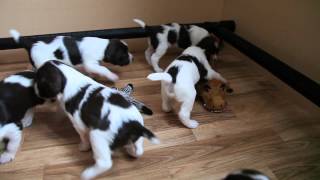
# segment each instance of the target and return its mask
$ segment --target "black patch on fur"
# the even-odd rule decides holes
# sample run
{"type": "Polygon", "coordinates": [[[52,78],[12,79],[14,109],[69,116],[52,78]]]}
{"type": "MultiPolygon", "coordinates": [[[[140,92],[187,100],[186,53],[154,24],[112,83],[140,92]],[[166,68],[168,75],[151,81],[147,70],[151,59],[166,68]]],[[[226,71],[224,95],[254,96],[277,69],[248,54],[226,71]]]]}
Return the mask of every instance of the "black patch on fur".
{"type": "Polygon", "coordinates": [[[65,87],[66,83],[66,78],[63,74],[54,64],[58,64],[60,62],[58,61],[48,61],[38,69],[35,80],[39,93],[40,97],[45,98],[54,98],[60,93],[62,93],[65,87]]]}
{"type": "Polygon", "coordinates": [[[121,147],[129,143],[130,142],[136,142],[139,137],[144,136],[150,139],[150,138],[155,137],[153,133],[151,132],[138,122],[136,121],[127,121],[129,122],[125,122],[121,128],[119,128],[118,132],[114,139],[112,144],[110,146],[111,149],[113,150],[119,147],[121,147]]]}
{"type": "Polygon", "coordinates": [[[150,38],[150,42],[153,48],[155,49],[157,48],[159,44],[159,40],[158,39],[157,34],[162,33],[163,33],[164,29],[162,26],[158,27],[156,27],[146,26],[145,29],[147,33],[150,38]]]}
{"type": "Polygon", "coordinates": [[[177,37],[178,39],[177,34],[178,33],[174,30],[170,30],[168,33],[167,39],[170,44],[175,44],[177,41],[177,37]]]}
{"type": "Polygon", "coordinates": [[[235,174],[237,175],[229,175],[223,180],[254,180],[254,179],[248,176],[239,174],[235,174]]]}
{"type": "Polygon", "coordinates": [[[57,59],[62,60],[63,60],[63,53],[60,49],[56,49],[58,50],[54,51],[54,55],[57,59]]]}
{"type": "Polygon", "coordinates": [[[4,137],[2,141],[4,144],[4,150],[7,150],[8,142],[9,144],[9,139],[6,137],[4,137]]]}
{"type": "Polygon", "coordinates": [[[108,99],[109,103],[123,108],[129,108],[131,105],[132,104],[128,101],[121,95],[117,93],[112,93],[109,97],[108,99]]]}
{"type": "Polygon", "coordinates": [[[185,49],[189,47],[190,45],[191,47],[191,41],[189,33],[187,27],[183,25],[181,25],[180,28],[178,42],[178,47],[185,49]]]}
{"type": "Polygon", "coordinates": [[[55,41],[56,36],[51,36],[53,37],[46,37],[40,40],[43,42],[47,44],[50,44],[54,39],[55,41]]]}
{"type": "Polygon", "coordinates": [[[200,63],[198,59],[196,57],[189,55],[182,55],[178,57],[177,60],[188,61],[188,62],[192,62],[197,66],[200,76],[200,80],[204,80],[207,75],[208,71],[207,70],[202,63],[200,63]]]}
{"type": "MultiPolygon", "coordinates": [[[[20,129],[24,128],[22,127],[22,123],[21,121],[25,115],[26,112],[31,108],[36,106],[36,105],[44,103],[44,100],[38,97],[35,92],[33,86],[27,87],[23,86],[18,83],[6,83],[2,80],[0,83],[0,114],[1,112],[0,118],[0,124],[2,124],[15,123],[20,129]]],[[[19,73],[16,73],[20,75],[23,74],[28,74],[28,76],[32,74],[33,72],[23,72],[19,73]]]]}
{"type": "Polygon", "coordinates": [[[212,59],[211,58],[211,55],[218,54],[219,50],[219,47],[217,47],[216,48],[215,43],[217,43],[217,40],[212,36],[208,36],[204,38],[196,45],[199,47],[205,50],[205,54],[208,60],[212,59]]]}
{"type": "Polygon", "coordinates": [[[81,90],[77,92],[79,93],[77,93],[72,97],[68,100],[66,101],[65,106],[66,110],[72,115],[74,114],[75,110],[79,108],[79,105],[84,96],[86,92],[86,91],[90,85],[89,84],[85,86],[80,89],[81,90]]]}
{"type": "Polygon", "coordinates": [[[100,92],[105,88],[101,87],[100,87],[90,92],[88,99],[83,103],[81,110],[81,118],[83,122],[84,122],[86,126],[91,128],[103,130],[107,130],[109,127],[110,122],[108,118],[109,114],[108,112],[107,115],[102,118],[101,117],[101,112],[103,105],[105,99],[100,92]]]}
{"type": "Polygon", "coordinates": [[[264,175],[262,173],[256,170],[250,169],[245,169],[241,170],[241,173],[251,175],[264,175]]]}
{"type": "Polygon", "coordinates": [[[104,61],[112,63],[112,64],[122,66],[127,65],[130,63],[129,54],[128,55],[129,51],[127,45],[126,45],[118,39],[111,39],[105,51],[104,57],[104,61]]]}
{"type": "Polygon", "coordinates": [[[35,77],[35,75],[36,73],[32,71],[21,71],[23,72],[19,72],[14,75],[17,75],[22,76],[28,79],[34,79],[35,77]]]}
{"type": "Polygon", "coordinates": [[[73,65],[81,64],[82,62],[81,54],[79,48],[77,44],[77,42],[74,38],[70,37],[64,37],[63,40],[63,42],[67,50],[70,60],[73,65]]]}
{"type": "Polygon", "coordinates": [[[179,67],[175,66],[173,66],[169,68],[167,72],[167,73],[171,75],[172,79],[172,81],[175,85],[176,81],[176,78],[179,71],[179,67]]]}

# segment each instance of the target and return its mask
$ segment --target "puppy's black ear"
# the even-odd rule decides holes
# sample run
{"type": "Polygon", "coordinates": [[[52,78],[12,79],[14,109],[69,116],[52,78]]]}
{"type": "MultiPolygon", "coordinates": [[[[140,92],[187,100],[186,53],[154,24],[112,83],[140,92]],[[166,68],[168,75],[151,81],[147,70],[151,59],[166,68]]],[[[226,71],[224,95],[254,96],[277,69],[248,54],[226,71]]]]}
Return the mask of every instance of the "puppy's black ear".
{"type": "Polygon", "coordinates": [[[121,65],[119,66],[128,65],[130,62],[129,51],[127,45],[118,39],[111,39],[105,51],[105,57],[104,61],[107,62],[109,62],[115,65],[121,65]]]}
{"type": "Polygon", "coordinates": [[[62,72],[55,65],[50,62],[48,62],[41,66],[36,73],[35,84],[36,91],[40,97],[45,98],[54,98],[60,93],[62,93],[66,84],[66,79],[62,72]]]}

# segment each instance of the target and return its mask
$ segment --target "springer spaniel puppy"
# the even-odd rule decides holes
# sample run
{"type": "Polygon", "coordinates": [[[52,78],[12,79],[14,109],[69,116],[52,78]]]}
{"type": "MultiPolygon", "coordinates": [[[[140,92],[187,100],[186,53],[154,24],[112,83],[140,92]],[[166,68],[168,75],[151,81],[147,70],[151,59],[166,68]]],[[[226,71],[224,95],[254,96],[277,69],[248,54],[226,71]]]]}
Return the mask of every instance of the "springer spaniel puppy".
{"type": "Polygon", "coordinates": [[[36,68],[38,68],[47,61],[55,59],[56,60],[60,60],[67,64],[74,66],[79,65],[83,65],[84,69],[89,73],[93,73],[106,78],[114,82],[120,78],[108,69],[100,64],[101,61],[108,62],[112,64],[122,66],[130,64],[133,60],[133,55],[129,53],[127,44],[123,41],[116,39],[105,39],[94,37],[75,38],[67,36],[60,36],[54,37],[47,41],[35,41],[29,38],[20,38],[20,33],[15,30],[10,30],[10,33],[14,40],[26,48],[29,54],[31,64],[36,68]]]}
{"type": "Polygon", "coordinates": [[[105,86],[82,74],[70,66],[65,64],[60,61],[52,60],[45,63],[38,69],[35,80],[35,89],[37,94],[42,98],[49,99],[56,97],[62,107],[68,116],[77,132],[80,136],[81,142],[79,145],[79,151],[86,151],[92,148],[95,161],[94,165],[86,169],[81,175],[82,179],[92,179],[106,171],[112,167],[112,161],[111,157],[112,151],[119,147],[125,147],[129,155],[136,157],[143,155],[143,137],[147,138],[153,143],[159,143],[159,141],[151,131],[144,127],[144,123],[143,118],[138,109],[122,96],[119,91],[105,86]]]}
{"type": "Polygon", "coordinates": [[[159,27],[151,27],[146,25],[142,20],[138,19],[134,19],[133,21],[139,24],[143,28],[145,29],[149,37],[148,44],[149,45],[145,52],[145,56],[148,63],[153,67],[154,71],[159,72],[163,71],[158,64],[160,59],[166,52],[169,47],[174,46],[185,49],[191,46],[196,46],[200,47],[205,50],[205,53],[208,60],[210,60],[212,55],[213,60],[217,59],[217,55],[219,50],[220,40],[212,35],[205,29],[195,25],[190,25],[190,26],[174,23],[163,25],[159,27]]]}
{"type": "Polygon", "coordinates": [[[13,160],[21,144],[22,138],[22,129],[31,125],[33,118],[33,111],[35,106],[44,103],[44,100],[38,97],[35,92],[33,86],[33,82],[35,75],[35,73],[31,71],[24,71],[13,75],[9,76],[0,82],[0,142],[5,143],[5,147],[4,152],[0,154],[0,164],[7,163],[13,160]]]}
{"type": "Polygon", "coordinates": [[[196,98],[196,93],[195,84],[201,80],[208,80],[217,79],[227,84],[227,82],[220,74],[213,70],[209,64],[205,54],[204,50],[196,46],[192,46],[183,51],[182,55],[178,57],[166,68],[165,72],[159,73],[154,73],[150,74],[147,78],[153,81],[161,81],[161,85],[162,107],[163,111],[170,112],[172,109],[171,101],[174,99],[182,104],[178,115],[181,121],[186,127],[191,128],[196,128],[198,125],[198,121],[190,119],[190,115],[196,98]]]}

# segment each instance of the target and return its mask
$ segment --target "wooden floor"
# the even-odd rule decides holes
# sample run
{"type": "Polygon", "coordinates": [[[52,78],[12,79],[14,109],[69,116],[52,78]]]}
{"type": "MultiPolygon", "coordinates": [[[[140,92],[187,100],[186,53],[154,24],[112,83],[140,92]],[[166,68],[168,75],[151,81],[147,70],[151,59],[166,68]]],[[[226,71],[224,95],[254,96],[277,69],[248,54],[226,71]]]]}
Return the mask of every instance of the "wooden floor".
{"type": "MultiPolygon", "coordinates": [[[[288,88],[261,68],[233,50],[225,50],[217,64],[217,68],[231,83],[235,93],[228,96],[228,110],[223,113],[210,113],[203,109],[199,103],[195,104],[192,117],[200,122],[200,126],[196,129],[192,130],[182,126],[174,113],[165,113],[161,111],[160,83],[148,81],[144,78],[152,71],[141,54],[136,54],[135,61],[132,65],[125,67],[112,67],[112,70],[119,74],[121,80],[115,84],[118,88],[128,83],[133,83],[135,87],[135,98],[142,100],[154,110],[154,116],[145,116],[145,125],[156,133],[163,142],[159,145],[152,145],[146,142],[144,155],[138,160],[129,158],[121,151],[115,153],[113,158],[114,164],[113,169],[104,174],[100,179],[220,179],[230,171],[240,168],[253,168],[263,171],[273,179],[300,180],[311,180],[320,179],[320,109],[309,102],[292,90],[288,88]]],[[[41,179],[50,180],[78,179],[82,170],[93,163],[91,152],[78,152],[79,138],[66,116],[55,106],[38,108],[33,125],[24,131],[24,142],[21,150],[13,162],[5,165],[0,165],[0,180],[28,179],[33,180],[41,179]]],[[[26,68],[28,63],[17,63],[0,65],[0,73],[1,77],[26,68]]],[[[167,55],[161,64],[166,64],[176,55],[167,55]]]]}

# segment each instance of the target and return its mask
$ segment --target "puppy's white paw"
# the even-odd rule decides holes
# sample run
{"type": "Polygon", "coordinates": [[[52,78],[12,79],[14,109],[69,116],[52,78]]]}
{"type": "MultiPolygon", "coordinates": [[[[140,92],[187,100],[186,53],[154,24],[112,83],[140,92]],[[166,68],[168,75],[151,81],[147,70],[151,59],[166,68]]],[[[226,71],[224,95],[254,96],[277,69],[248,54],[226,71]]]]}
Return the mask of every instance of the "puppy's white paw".
{"type": "Polygon", "coordinates": [[[119,76],[113,73],[112,73],[107,76],[110,81],[115,82],[119,80],[119,76]]]}
{"type": "Polygon", "coordinates": [[[90,180],[94,178],[95,177],[95,173],[92,171],[95,171],[91,168],[86,168],[88,169],[85,169],[81,175],[81,180],[90,180]]]}
{"type": "Polygon", "coordinates": [[[172,111],[172,108],[169,106],[165,104],[162,104],[162,110],[167,113],[172,111]]]}
{"type": "Polygon", "coordinates": [[[83,142],[80,143],[78,149],[79,147],[79,151],[84,152],[85,151],[89,151],[91,148],[89,143],[81,143],[83,142]]]}
{"type": "Polygon", "coordinates": [[[153,69],[156,70],[154,71],[158,73],[163,72],[163,69],[158,67],[158,68],[153,69]]]}
{"type": "Polygon", "coordinates": [[[5,152],[4,153],[0,155],[0,164],[8,163],[8,162],[12,161],[15,157],[15,155],[11,153],[5,152]]]}
{"type": "Polygon", "coordinates": [[[193,129],[198,127],[199,123],[195,120],[188,120],[190,121],[185,121],[184,124],[189,128],[193,129]]]}

